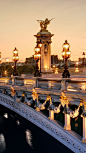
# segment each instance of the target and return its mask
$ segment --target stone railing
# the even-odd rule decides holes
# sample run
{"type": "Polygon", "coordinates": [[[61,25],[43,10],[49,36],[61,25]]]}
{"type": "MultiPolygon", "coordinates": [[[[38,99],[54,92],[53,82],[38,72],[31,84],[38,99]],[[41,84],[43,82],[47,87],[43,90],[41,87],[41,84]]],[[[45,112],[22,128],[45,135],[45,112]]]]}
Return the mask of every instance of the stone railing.
{"type": "Polygon", "coordinates": [[[37,81],[36,87],[46,89],[54,89],[61,90],[61,80],[59,79],[60,80],[47,79],[38,78],[37,81]]]}
{"type": "Polygon", "coordinates": [[[86,81],[82,80],[69,80],[67,83],[67,89],[68,91],[72,91],[76,92],[77,91],[81,92],[86,91],[86,81]]]}
{"type": "Polygon", "coordinates": [[[86,151],[86,145],[82,143],[82,142],[67,131],[65,130],[60,126],[53,121],[49,119],[43,115],[39,112],[36,111],[30,107],[24,104],[16,102],[11,98],[8,96],[1,94],[0,95],[0,104],[1,104],[17,113],[25,118],[34,124],[39,127],[43,130],[49,134],[57,140],[61,142],[64,145],[74,152],[79,153],[85,153],[86,151]]]}
{"type": "Polygon", "coordinates": [[[12,80],[11,77],[6,78],[8,77],[1,77],[0,79],[0,83],[8,84],[12,84],[12,80]]]}
{"type": "Polygon", "coordinates": [[[45,89],[55,90],[68,91],[81,92],[85,92],[86,90],[86,81],[84,80],[76,79],[78,80],[74,79],[76,80],[70,79],[65,79],[63,78],[59,79],[51,78],[51,79],[35,78],[34,77],[30,79],[26,78],[24,78],[16,76],[11,76],[13,77],[1,77],[0,80],[0,84],[5,83],[3,84],[10,85],[25,86],[31,87],[35,87],[43,89],[47,90],[45,89]]]}

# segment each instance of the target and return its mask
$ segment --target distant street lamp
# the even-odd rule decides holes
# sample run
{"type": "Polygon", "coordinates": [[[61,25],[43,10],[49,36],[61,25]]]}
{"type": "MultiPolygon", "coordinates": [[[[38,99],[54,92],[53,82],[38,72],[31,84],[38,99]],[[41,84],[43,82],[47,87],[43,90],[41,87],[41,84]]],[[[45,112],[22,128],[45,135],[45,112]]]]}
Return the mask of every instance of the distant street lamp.
{"type": "Polygon", "coordinates": [[[5,69],[4,74],[6,78],[7,75],[7,71],[5,69]]]}
{"type": "Polygon", "coordinates": [[[62,47],[63,47],[62,56],[65,61],[64,71],[62,75],[63,78],[70,78],[70,74],[68,70],[67,61],[68,58],[70,58],[70,53],[69,48],[70,46],[68,42],[67,41],[66,39],[65,42],[62,47]]]}
{"type": "MultiPolygon", "coordinates": [[[[2,60],[1,59],[1,51],[0,54],[0,65],[2,60]]],[[[0,71],[0,77],[1,75],[1,69],[0,71]]]]}
{"type": "Polygon", "coordinates": [[[13,60],[15,64],[14,67],[13,76],[18,76],[18,74],[16,64],[19,59],[18,52],[18,51],[15,46],[15,49],[13,51],[13,60]]]}
{"type": "Polygon", "coordinates": [[[55,73],[56,66],[55,63],[52,67],[53,73],[55,73]]]}
{"type": "Polygon", "coordinates": [[[58,68],[55,69],[55,74],[58,74],[58,68]]]}
{"type": "Polygon", "coordinates": [[[79,62],[77,61],[76,60],[75,67],[75,72],[78,73],[79,72],[79,68],[78,65],[79,67],[79,62]]]}
{"type": "Polygon", "coordinates": [[[82,53],[83,59],[82,63],[83,69],[83,74],[85,71],[85,60],[84,62],[85,58],[85,52],[82,53]]]}
{"type": "Polygon", "coordinates": [[[82,55],[83,57],[82,65],[84,68],[85,64],[84,61],[85,57],[85,53],[84,51],[82,55]]]}
{"type": "MultiPolygon", "coordinates": [[[[39,42],[36,43],[38,43],[38,47],[40,47],[40,54],[41,54],[41,50],[43,42],[42,44],[41,40],[41,38],[39,42]]],[[[41,55],[40,57],[40,76],[42,76],[41,67],[41,55]]]]}
{"type": "Polygon", "coordinates": [[[40,47],[38,47],[38,43],[37,45],[34,50],[35,50],[34,58],[36,61],[36,69],[34,75],[34,77],[42,76],[41,75],[39,71],[38,62],[40,58],[41,54],[40,49],[40,47]]]}

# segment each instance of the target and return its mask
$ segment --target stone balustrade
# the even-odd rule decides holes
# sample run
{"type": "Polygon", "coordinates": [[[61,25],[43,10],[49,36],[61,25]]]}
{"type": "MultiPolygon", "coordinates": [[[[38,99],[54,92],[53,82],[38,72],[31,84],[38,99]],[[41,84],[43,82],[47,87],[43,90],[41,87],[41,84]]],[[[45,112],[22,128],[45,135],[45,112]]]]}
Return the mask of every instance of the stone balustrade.
{"type": "Polygon", "coordinates": [[[13,77],[1,77],[0,80],[0,84],[4,83],[5,84],[11,85],[24,86],[35,87],[43,89],[59,90],[63,91],[66,90],[64,91],[84,92],[86,91],[86,82],[85,80],[81,80],[65,79],[63,78],[59,79],[59,78],[57,79],[53,78],[55,79],[51,78],[46,79],[40,78],[34,78],[34,77],[30,79],[26,78],[24,78],[16,76],[11,76],[13,77]]]}
{"type": "Polygon", "coordinates": [[[6,77],[1,77],[0,80],[0,89],[5,88],[10,90],[10,86],[14,86],[15,90],[18,90],[18,93],[21,87],[21,90],[27,90],[31,92],[33,87],[35,87],[36,88],[39,95],[45,99],[46,99],[47,94],[50,94],[52,96],[53,100],[54,101],[58,101],[59,103],[59,98],[61,94],[61,91],[65,91],[66,93],[66,95],[72,104],[75,103],[73,104],[79,105],[80,101],[80,99],[83,99],[83,97],[85,101],[86,97],[85,95],[86,87],[86,81],[80,80],[66,79],[62,78],[64,79],[47,78],[49,79],[39,78],[34,78],[34,77],[30,79],[26,78],[22,78],[17,76],[13,76],[8,78],[9,77],[4,78],[6,77]],[[3,87],[2,85],[3,83],[3,87]]]}

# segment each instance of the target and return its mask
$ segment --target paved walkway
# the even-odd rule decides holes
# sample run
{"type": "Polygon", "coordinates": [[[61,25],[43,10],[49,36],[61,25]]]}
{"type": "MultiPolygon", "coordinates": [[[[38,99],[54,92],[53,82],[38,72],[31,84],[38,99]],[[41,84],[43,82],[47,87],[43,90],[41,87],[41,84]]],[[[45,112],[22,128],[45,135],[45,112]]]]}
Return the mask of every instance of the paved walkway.
{"type": "MultiPolygon", "coordinates": [[[[57,78],[61,79],[62,77],[62,73],[55,74],[53,73],[51,74],[42,74],[42,77],[39,78],[57,78]]],[[[86,74],[80,74],[76,75],[71,75],[70,78],[73,79],[78,79],[76,78],[80,79],[84,80],[82,79],[86,80],[86,74]]],[[[30,75],[29,75],[26,77],[30,79],[34,77],[34,75],[32,74],[30,75]]]]}

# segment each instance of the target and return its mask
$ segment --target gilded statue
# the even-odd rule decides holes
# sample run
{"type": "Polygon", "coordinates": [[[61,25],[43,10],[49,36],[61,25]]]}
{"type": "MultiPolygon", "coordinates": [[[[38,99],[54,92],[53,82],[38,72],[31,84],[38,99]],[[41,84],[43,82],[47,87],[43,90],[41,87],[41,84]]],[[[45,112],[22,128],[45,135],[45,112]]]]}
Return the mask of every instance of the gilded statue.
{"type": "Polygon", "coordinates": [[[47,17],[45,20],[46,21],[41,20],[37,20],[40,24],[41,29],[47,30],[45,29],[47,29],[47,25],[49,25],[51,20],[53,19],[53,18],[50,20],[49,21],[47,17]]]}

